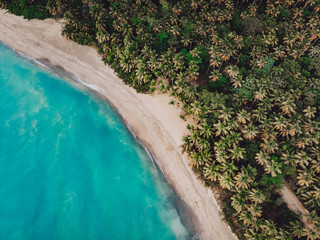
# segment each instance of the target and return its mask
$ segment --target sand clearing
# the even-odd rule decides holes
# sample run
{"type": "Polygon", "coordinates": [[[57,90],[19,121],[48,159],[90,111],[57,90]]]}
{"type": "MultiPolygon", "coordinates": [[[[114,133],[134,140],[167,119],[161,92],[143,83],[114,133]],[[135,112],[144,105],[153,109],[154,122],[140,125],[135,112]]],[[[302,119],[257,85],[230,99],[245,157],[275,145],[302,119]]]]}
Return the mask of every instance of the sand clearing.
{"type": "Polygon", "coordinates": [[[104,65],[100,57],[94,48],[80,45],[62,37],[61,32],[62,21],[57,21],[53,19],[48,19],[43,21],[35,20],[28,21],[8,13],[4,10],[0,10],[0,37],[7,45],[35,58],[40,61],[50,62],[53,66],[58,66],[75,75],[83,81],[101,87],[109,101],[115,105],[121,112],[125,120],[133,130],[138,137],[154,155],[160,163],[162,170],[173,187],[182,199],[191,209],[193,220],[202,239],[222,240],[237,239],[223,219],[218,206],[211,191],[203,186],[192,171],[186,156],[181,153],[182,136],[186,134],[186,123],[179,118],[178,108],[168,104],[171,99],[167,94],[146,95],[136,93],[136,91],[123,83],[116,75],[112,69],[104,65]]]}

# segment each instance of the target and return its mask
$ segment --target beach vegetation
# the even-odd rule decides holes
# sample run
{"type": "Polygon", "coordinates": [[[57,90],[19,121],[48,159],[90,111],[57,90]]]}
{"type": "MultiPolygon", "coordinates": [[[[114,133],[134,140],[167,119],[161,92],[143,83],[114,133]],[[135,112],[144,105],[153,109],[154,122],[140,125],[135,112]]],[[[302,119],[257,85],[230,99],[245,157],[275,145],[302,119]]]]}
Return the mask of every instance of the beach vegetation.
{"type": "MultiPolygon", "coordinates": [[[[182,148],[188,155],[193,169],[205,183],[219,193],[225,218],[240,239],[319,239],[320,227],[320,15],[320,1],[311,0],[257,1],[252,0],[244,1],[223,0],[219,1],[187,0],[178,1],[164,0],[160,1],[142,0],[110,1],[50,0],[43,8],[48,9],[51,14],[65,17],[63,35],[79,43],[96,47],[105,62],[112,67],[122,80],[140,92],[152,92],[157,88],[179,99],[184,112],[180,117],[193,120],[188,123],[188,135],[184,136],[182,148]],[[299,214],[289,209],[279,193],[287,181],[308,212],[309,223],[304,225],[299,214]]],[[[22,9],[24,5],[19,1],[0,0],[1,6],[9,9],[13,6],[22,9]]]]}

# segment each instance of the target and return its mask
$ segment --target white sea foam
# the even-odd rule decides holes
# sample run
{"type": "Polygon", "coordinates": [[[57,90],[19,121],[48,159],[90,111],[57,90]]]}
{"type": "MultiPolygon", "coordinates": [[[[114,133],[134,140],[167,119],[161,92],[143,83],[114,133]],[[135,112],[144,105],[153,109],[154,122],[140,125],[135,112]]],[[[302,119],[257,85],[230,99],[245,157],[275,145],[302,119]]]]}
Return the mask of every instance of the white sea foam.
{"type": "Polygon", "coordinates": [[[53,70],[50,67],[42,63],[36,59],[17,50],[9,46],[0,38],[0,40],[1,44],[2,44],[8,48],[9,48],[21,57],[30,61],[34,63],[50,70],[53,70]]]}

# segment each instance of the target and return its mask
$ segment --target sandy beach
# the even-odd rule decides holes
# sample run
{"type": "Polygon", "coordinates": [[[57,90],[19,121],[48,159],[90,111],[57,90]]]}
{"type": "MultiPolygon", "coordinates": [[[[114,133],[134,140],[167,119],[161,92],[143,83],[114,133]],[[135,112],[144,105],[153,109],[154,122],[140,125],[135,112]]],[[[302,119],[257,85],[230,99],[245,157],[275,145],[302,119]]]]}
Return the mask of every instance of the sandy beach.
{"type": "Polygon", "coordinates": [[[48,19],[43,21],[35,20],[29,21],[8,13],[4,10],[0,10],[0,38],[9,46],[42,62],[49,63],[54,66],[63,68],[64,70],[73,74],[86,83],[98,86],[102,89],[108,100],[118,108],[127,123],[140,140],[159,161],[162,169],[168,180],[182,200],[189,206],[192,214],[192,219],[201,238],[205,240],[222,240],[237,239],[229,227],[222,219],[223,217],[211,190],[207,189],[192,171],[186,156],[181,153],[182,136],[186,134],[186,122],[180,119],[177,107],[168,104],[171,100],[168,94],[155,94],[151,95],[139,94],[133,89],[123,83],[116,75],[112,69],[104,65],[100,57],[94,48],[80,45],[61,36],[62,21],[57,21],[53,19],[48,19]]]}

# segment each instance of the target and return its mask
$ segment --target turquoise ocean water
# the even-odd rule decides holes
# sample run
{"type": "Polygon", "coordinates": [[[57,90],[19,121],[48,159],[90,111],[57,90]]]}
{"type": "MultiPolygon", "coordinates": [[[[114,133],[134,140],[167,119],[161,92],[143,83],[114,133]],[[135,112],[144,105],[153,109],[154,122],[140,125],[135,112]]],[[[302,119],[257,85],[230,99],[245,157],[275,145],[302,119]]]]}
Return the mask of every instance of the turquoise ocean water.
{"type": "Polygon", "coordinates": [[[61,78],[16,55],[12,50],[0,44],[0,213],[0,239],[13,240],[73,239],[77,240],[88,239],[153,239],[189,239],[189,232],[183,224],[175,206],[175,197],[174,193],[145,151],[132,137],[118,116],[108,104],[91,94],[78,88],[61,78]]]}

